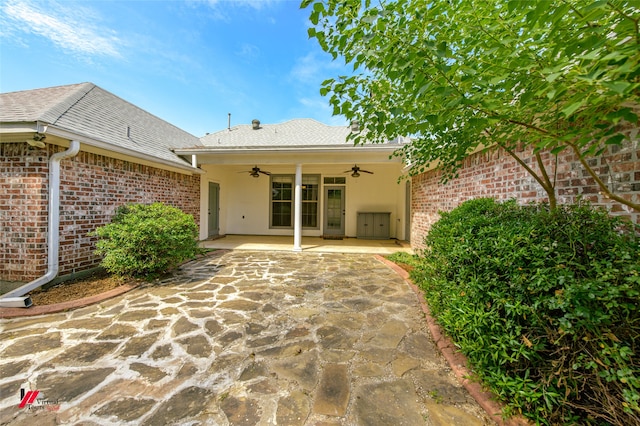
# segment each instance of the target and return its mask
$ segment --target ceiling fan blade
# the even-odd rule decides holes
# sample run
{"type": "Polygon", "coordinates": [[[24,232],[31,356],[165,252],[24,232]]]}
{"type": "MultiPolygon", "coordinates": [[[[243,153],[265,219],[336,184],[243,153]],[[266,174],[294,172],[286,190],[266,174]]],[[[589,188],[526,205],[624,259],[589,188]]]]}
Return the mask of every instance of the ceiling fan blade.
{"type": "Polygon", "coordinates": [[[361,172],[370,174],[374,174],[374,172],[369,171],[361,169],[358,171],[361,172]]]}
{"type": "Polygon", "coordinates": [[[270,174],[271,176],[271,173],[267,171],[263,171],[261,170],[258,172],[269,176],[270,174]]]}

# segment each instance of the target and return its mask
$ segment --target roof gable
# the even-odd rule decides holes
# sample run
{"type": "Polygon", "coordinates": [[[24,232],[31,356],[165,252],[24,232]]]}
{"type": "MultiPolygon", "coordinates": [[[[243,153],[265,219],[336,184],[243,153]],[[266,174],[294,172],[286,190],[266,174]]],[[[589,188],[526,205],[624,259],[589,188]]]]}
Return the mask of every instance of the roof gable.
{"type": "Polygon", "coordinates": [[[199,139],[169,123],[91,83],[82,83],[73,85],[0,94],[0,122],[31,122],[40,121],[89,139],[182,165],[187,163],[173,153],[170,149],[201,146],[199,139]]]}

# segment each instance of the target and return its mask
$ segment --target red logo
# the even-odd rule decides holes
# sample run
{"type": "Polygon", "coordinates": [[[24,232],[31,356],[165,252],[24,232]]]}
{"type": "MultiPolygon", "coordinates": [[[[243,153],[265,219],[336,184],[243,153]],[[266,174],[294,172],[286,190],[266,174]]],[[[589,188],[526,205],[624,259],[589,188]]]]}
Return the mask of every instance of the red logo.
{"type": "Polygon", "coordinates": [[[25,392],[25,388],[20,390],[21,401],[19,405],[19,408],[24,408],[27,404],[31,405],[35,402],[39,392],[38,390],[30,390],[25,392]]]}

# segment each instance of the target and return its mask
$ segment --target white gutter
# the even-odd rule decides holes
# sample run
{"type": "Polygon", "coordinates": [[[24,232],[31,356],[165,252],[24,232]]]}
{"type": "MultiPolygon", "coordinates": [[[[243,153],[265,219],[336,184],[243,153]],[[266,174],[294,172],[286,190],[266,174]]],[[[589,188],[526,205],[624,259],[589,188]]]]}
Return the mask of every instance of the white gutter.
{"type": "Polygon", "coordinates": [[[179,155],[227,154],[238,154],[242,153],[251,154],[274,153],[291,153],[295,154],[304,153],[343,152],[355,152],[359,153],[366,152],[386,152],[393,153],[403,146],[399,145],[394,146],[384,145],[371,145],[365,146],[361,145],[355,146],[334,145],[318,146],[280,146],[272,147],[254,146],[221,148],[215,147],[173,148],[173,152],[179,155]]]}
{"type": "MultiPolygon", "coordinates": [[[[93,147],[124,155],[129,156],[152,163],[160,164],[191,173],[204,174],[205,172],[199,169],[196,169],[191,165],[183,161],[173,161],[169,159],[157,157],[105,142],[83,135],[65,130],[60,128],[49,125],[46,133],[58,137],[69,140],[73,140],[78,137],[82,138],[84,144],[93,147]]],[[[167,152],[171,152],[168,148],[167,152]]],[[[190,156],[192,153],[188,153],[190,156]]]]}
{"type": "Polygon", "coordinates": [[[1,296],[0,301],[0,307],[29,307],[32,303],[30,297],[23,295],[49,282],[55,278],[59,271],[59,241],[60,237],[59,233],[60,215],[60,164],[61,160],[75,156],[79,152],[80,144],[77,140],[72,140],[68,149],[65,151],[54,153],[49,160],[49,190],[48,213],[48,270],[46,274],[28,283],[1,296]]]}

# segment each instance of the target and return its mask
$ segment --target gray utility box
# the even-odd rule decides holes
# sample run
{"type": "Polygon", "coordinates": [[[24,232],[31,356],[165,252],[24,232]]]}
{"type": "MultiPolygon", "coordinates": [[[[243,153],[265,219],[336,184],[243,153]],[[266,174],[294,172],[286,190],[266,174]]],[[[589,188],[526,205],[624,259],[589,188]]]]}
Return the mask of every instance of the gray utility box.
{"type": "Polygon", "coordinates": [[[357,238],[364,239],[390,239],[390,212],[357,212],[357,238]]]}

